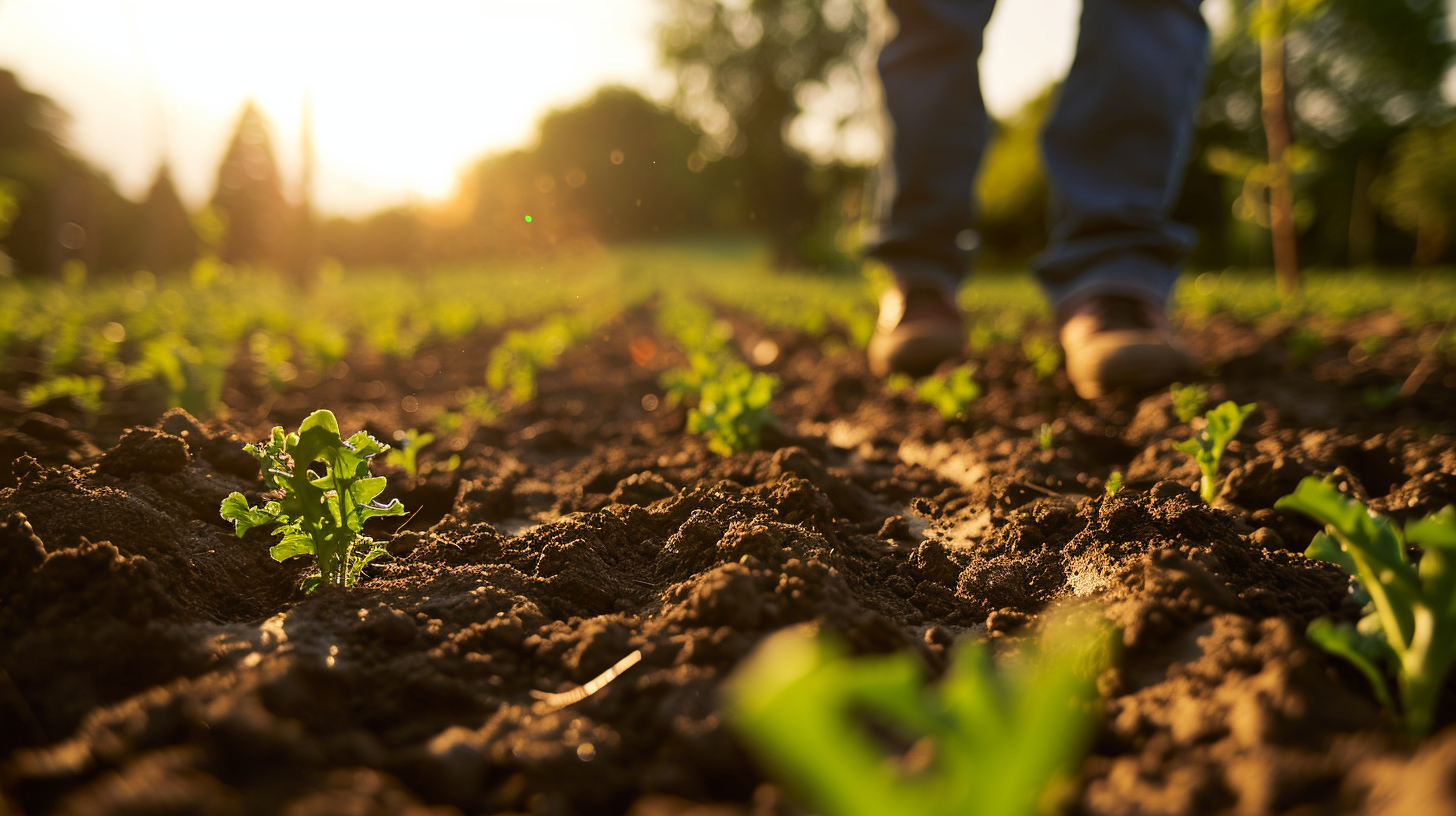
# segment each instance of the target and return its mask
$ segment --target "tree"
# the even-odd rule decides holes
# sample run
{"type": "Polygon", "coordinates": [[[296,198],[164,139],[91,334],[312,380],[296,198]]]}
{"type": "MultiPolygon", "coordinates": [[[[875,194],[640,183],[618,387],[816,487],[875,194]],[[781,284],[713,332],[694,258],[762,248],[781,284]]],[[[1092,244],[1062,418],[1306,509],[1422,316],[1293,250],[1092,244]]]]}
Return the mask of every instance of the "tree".
{"type": "MultiPolygon", "coordinates": [[[[484,157],[462,175],[459,190],[448,206],[423,214],[419,222],[425,253],[432,259],[457,259],[555,251],[595,243],[649,239],[739,227],[741,191],[733,186],[739,162],[733,158],[710,163],[700,151],[700,134],[670,111],[630,89],[607,86],[578,104],[549,112],[539,121],[537,142],[529,148],[484,157]]],[[[345,227],[338,223],[328,227],[332,235],[341,235],[345,227]]]]}
{"type": "MultiPolygon", "coordinates": [[[[785,138],[794,121],[806,112],[802,102],[832,83],[858,82],[857,64],[868,26],[865,6],[852,0],[665,0],[667,13],[660,40],[664,58],[681,79],[675,105],[682,115],[705,131],[704,150],[710,156],[741,156],[743,173],[739,178],[750,218],[772,237],[777,262],[790,265],[816,253],[816,248],[802,244],[803,235],[822,235],[816,224],[826,214],[837,219],[832,193],[816,175],[812,162],[785,138]]],[[[848,124],[841,118],[835,128],[848,124]]]]}
{"type": "Polygon", "coordinates": [[[167,164],[159,166],[155,179],[142,205],[141,213],[143,246],[142,251],[143,264],[151,271],[161,274],[189,268],[198,256],[198,238],[192,226],[188,213],[177,192],[167,164]]]}
{"type": "Polygon", "coordinates": [[[1411,131],[1398,139],[1392,148],[1392,161],[1389,173],[1377,186],[1375,191],[1377,204],[1394,222],[1416,236],[1415,263],[1425,265],[1434,264],[1440,260],[1456,227],[1456,121],[1437,128],[1423,128],[1411,131]]]}
{"type": "Polygon", "coordinates": [[[6,191],[9,227],[3,237],[4,250],[21,274],[56,274],[67,260],[79,260],[96,269],[124,268],[137,262],[140,248],[136,236],[137,206],[118,194],[110,180],[64,148],[63,135],[68,116],[48,97],[23,89],[14,73],[0,69],[0,184],[6,191]]]}
{"type": "Polygon", "coordinates": [[[548,113],[539,123],[539,141],[534,153],[539,174],[536,183],[559,195],[560,205],[586,222],[593,233],[604,241],[639,240],[703,230],[722,223],[721,203],[735,199],[725,172],[734,162],[709,162],[699,150],[700,134],[666,109],[628,88],[606,87],[578,105],[548,113]]]}
{"type": "Polygon", "coordinates": [[[232,138],[220,164],[211,205],[225,221],[226,229],[219,249],[221,258],[230,263],[245,262],[283,267],[288,263],[294,213],[284,197],[281,180],[272,149],[269,124],[251,100],[243,108],[232,138]]]}
{"type": "MultiPolygon", "coordinates": [[[[1313,264],[1340,264],[1379,261],[1397,264],[1409,257],[1409,240],[1372,207],[1371,191],[1393,139],[1411,128],[1441,122],[1452,111],[1441,90],[1447,65],[1456,54],[1440,0],[1328,0],[1315,6],[1299,5],[1305,16],[1287,31],[1284,89],[1294,146],[1290,167],[1300,256],[1313,264]]],[[[1199,257],[1203,263],[1268,262],[1258,234],[1268,227],[1267,187],[1251,170],[1267,175],[1267,146],[1261,121],[1260,83],[1262,63],[1255,22],[1262,0],[1229,0],[1235,14],[1228,35],[1215,44],[1206,99],[1200,109],[1197,143],[1205,148],[1206,164],[1193,166],[1179,211],[1202,213],[1207,209],[1192,197],[1207,196],[1213,184],[1210,172],[1225,176],[1226,200],[1248,224],[1235,224],[1218,247],[1202,246],[1199,257]]]]}

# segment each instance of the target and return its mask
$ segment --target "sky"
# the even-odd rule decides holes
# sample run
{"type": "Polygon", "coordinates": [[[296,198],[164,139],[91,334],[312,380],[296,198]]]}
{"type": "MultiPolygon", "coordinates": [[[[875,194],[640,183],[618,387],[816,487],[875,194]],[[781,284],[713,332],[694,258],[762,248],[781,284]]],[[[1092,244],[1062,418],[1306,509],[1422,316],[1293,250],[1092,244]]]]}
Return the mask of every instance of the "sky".
{"type": "MultiPolygon", "coordinates": [[[[449,195],[460,170],[485,153],[530,144],[540,114],[582,99],[604,83],[628,84],[661,101],[670,97],[674,80],[657,63],[655,31],[662,0],[145,0],[0,0],[0,67],[15,71],[23,86],[52,98],[71,115],[67,138],[72,149],[108,174],[126,196],[141,198],[164,157],[187,204],[200,207],[210,195],[219,161],[245,100],[254,99],[274,125],[274,146],[286,183],[297,185],[304,98],[311,100],[316,158],[314,202],[324,213],[358,215],[399,203],[439,200],[449,195]]],[[[1064,72],[1072,59],[1078,0],[1018,0],[1000,3],[988,31],[982,70],[988,109],[1006,116],[1064,72]]]]}

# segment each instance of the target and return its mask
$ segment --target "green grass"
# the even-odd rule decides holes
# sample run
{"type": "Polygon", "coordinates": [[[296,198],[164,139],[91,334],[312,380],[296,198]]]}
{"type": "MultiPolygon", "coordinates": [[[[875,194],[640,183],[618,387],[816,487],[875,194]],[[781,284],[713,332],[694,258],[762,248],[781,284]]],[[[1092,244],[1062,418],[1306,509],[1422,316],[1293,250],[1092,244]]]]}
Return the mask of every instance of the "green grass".
{"type": "MultiPolygon", "coordinates": [[[[658,294],[665,302],[690,298],[749,315],[771,328],[806,332],[829,343],[863,348],[874,326],[878,291],[888,282],[883,274],[781,272],[772,268],[764,246],[748,241],[721,240],[623,246],[567,257],[455,266],[424,271],[389,268],[346,269],[325,263],[317,282],[304,287],[274,272],[203,261],[187,276],[162,281],[147,272],[91,277],[76,264],[58,281],[0,279],[0,373],[18,388],[102,380],[101,403],[121,397],[182,406],[204,415],[215,407],[224,372],[240,361],[262,384],[280,390],[304,372],[326,372],[347,354],[363,352],[394,360],[410,359],[423,344],[448,341],[496,326],[529,331],[547,314],[589,312],[601,318],[658,294]]],[[[1221,313],[1246,322],[1297,318],[1314,332],[1375,311],[1393,310],[1412,328],[1443,322],[1456,311],[1456,271],[1309,270],[1302,299],[1285,310],[1278,300],[1268,271],[1224,271],[1184,275],[1174,294],[1175,312],[1194,320],[1221,313]]],[[[973,275],[959,293],[972,349],[1022,342],[1030,325],[1043,332],[1051,313],[1033,280],[1026,272],[989,270],[973,275]]]]}

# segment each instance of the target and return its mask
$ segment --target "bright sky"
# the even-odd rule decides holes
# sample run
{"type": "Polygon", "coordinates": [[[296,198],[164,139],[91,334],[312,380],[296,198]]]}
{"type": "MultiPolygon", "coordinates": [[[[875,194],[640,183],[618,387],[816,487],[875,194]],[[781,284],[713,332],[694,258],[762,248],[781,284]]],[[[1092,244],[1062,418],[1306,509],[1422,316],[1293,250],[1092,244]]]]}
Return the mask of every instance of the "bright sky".
{"type": "MultiPolygon", "coordinates": [[[[24,86],[51,97],[72,115],[68,141],[77,152],[110,174],[124,194],[141,197],[164,156],[170,160],[183,198],[196,207],[210,195],[218,163],[245,99],[254,98],[275,126],[274,145],[286,180],[298,178],[301,109],[306,88],[312,99],[317,158],[315,199],[323,211],[357,215],[403,201],[436,199],[448,195],[460,169],[485,152],[528,144],[540,113],[583,98],[595,87],[611,82],[633,85],[662,100],[670,95],[672,79],[657,67],[654,29],[662,3],[657,0],[63,0],[0,0],[0,67],[15,70],[24,86]]],[[[1003,116],[1064,72],[1072,57],[1078,0],[1002,1],[990,26],[982,65],[987,102],[993,113],[1003,116]]]]}

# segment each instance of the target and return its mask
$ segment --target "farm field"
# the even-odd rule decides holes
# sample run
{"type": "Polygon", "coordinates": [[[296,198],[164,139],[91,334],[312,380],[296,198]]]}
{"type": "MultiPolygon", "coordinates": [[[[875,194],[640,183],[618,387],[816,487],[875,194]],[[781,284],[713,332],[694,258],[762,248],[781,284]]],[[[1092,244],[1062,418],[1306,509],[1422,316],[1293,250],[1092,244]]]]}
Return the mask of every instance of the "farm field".
{"type": "Polygon", "coordinates": [[[870,374],[861,350],[875,319],[872,292],[859,277],[771,276],[752,246],[620,248],[571,262],[419,274],[326,268],[315,285],[293,288],[265,274],[202,264],[188,280],[86,280],[81,269],[53,285],[0,285],[0,813],[786,814],[814,811],[747,749],[725,718],[722,684],[771,634],[803,622],[837,634],[854,656],[910,652],[932,678],[945,672],[957,640],[981,640],[1002,657],[1037,639],[1054,611],[1077,604],[1106,619],[1117,647],[1096,679],[1087,751],[1060,789],[1066,812],[1081,814],[1403,814],[1456,812],[1456,683],[1441,687],[1429,737],[1411,742],[1360,670],[1305,638],[1314,619],[1357,620],[1349,575],[1303,553],[1322,525],[1275,502],[1314,475],[1401,523],[1456,502],[1456,275],[1312,271],[1297,310],[1280,310],[1269,275],[1189,274],[1177,295],[1184,340],[1206,365],[1200,389],[1080,402],[1064,378],[1049,316],[1023,276],[988,274],[965,289],[971,364],[926,382],[881,381],[870,374]],[[388,550],[355,586],[300,590],[312,562],[272,559],[267,527],[238,537],[218,509],[233,491],[261,505],[259,465],[243,448],[322,409],[334,412],[345,437],[360,429],[399,449],[372,461],[407,514],[370,520],[367,531],[388,550]],[[1197,432],[1177,411],[1228,402],[1255,406],[1221,459],[1212,507],[1201,498],[1199,465],[1177,447],[1197,432]]]}

